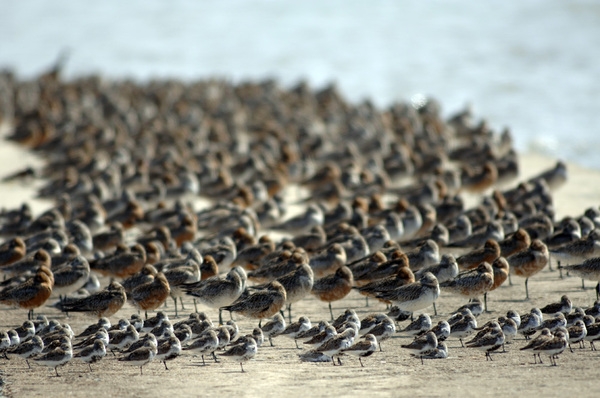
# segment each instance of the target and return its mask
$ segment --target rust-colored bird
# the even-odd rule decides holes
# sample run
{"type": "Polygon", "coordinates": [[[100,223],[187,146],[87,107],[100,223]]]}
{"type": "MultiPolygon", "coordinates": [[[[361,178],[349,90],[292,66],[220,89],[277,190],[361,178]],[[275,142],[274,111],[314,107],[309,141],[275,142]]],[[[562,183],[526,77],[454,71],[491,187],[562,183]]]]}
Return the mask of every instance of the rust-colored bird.
{"type": "Polygon", "coordinates": [[[333,313],[331,305],[331,302],[340,300],[350,293],[354,282],[352,273],[348,267],[342,265],[335,273],[315,281],[311,293],[313,294],[322,301],[328,302],[331,316],[333,320],[333,313]]]}
{"type": "Polygon", "coordinates": [[[52,292],[53,280],[47,275],[52,273],[49,268],[42,266],[35,275],[19,285],[13,287],[9,287],[0,292],[0,303],[5,305],[22,308],[29,310],[28,319],[32,319],[33,315],[33,310],[43,305],[48,299],[52,292]]]}
{"type": "Polygon", "coordinates": [[[156,309],[164,303],[170,294],[170,287],[165,275],[161,272],[159,272],[150,283],[139,286],[132,291],[129,297],[135,307],[140,310],[144,310],[147,319],[147,311],[156,309]]]}
{"type": "Polygon", "coordinates": [[[123,278],[133,275],[140,271],[145,264],[146,260],[146,252],[143,246],[139,244],[135,244],[129,251],[123,252],[119,251],[110,256],[96,260],[90,261],[90,268],[104,276],[123,278]]]}

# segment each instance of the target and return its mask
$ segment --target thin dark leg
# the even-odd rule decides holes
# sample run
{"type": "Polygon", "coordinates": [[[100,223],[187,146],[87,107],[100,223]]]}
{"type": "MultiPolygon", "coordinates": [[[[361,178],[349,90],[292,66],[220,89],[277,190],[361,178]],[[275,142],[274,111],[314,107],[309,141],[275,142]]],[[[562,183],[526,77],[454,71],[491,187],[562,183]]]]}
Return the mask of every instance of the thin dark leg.
{"type": "Polygon", "coordinates": [[[361,365],[361,367],[364,367],[364,363],[363,365],[361,358],[359,356],[359,361],[361,365]]]}
{"type": "Polygon", "coordinates": [[[487,292],[485,292],[484,295],[484,309],[486,313],[490,312],[488,311],[487,302],[487,292]]]}
{"type": "Polygon", "coordinates": [[[222,317],[222,311],[223,310],[219,309],[219,324],[223,324],[222,317]]]}
{"type": "Polygon", "coordinates": [[[424,365],[423,357],[421,355],[420,357],[422,365],[424,365]]]}
{"type": "Polygon", "coordinates": [[[246,372],[244,371],[242,362],[240,362],[241,369],[242,373],[246,372]]]}
{"type": "Polygon", "coordinates": [[[526,299],[529,300],[528,287],[528,278],[526,278],[525,281],[526,295],[526,299]]]}
{"type": "Polygon", "coordinates": [[[31,369],[31,367],[28,361],[28,359],[26,359],[26,363],[27,363],[29,369],[31,369]]]}
{"type": "Polygon", "coordinates": [[[334,318],[332,310],[331,302],[329,302],[329,308],[332,322],[334,319],[334,318]]]}
{"type": "Polygon", "coordinates": [[[182,297],[180,297],[180,301],[181,307],[182,310],[186,310],[185,309],[182,297]]]}
{"type": "Polygon", "coordinates": [[[166,370],[169,370],[167,366],[166,361],[163,361],[164,365],[166,370]]]}
{"type": "Polygon", "coordinates": [[[461,337],[460,339],[459,337],[460,344],[461,342],[461,347],[465,348],[464,347],[464,344],[461,337]]]}
{"type": "Polygon", "coordinates": [[[145,312],[145,317],[146,321],[148,319],[148,315],[146,310],[145,312]]]}
{"type": "Polygon", "coordinates": [[[582,283],[582,290],[585,290],[585,281],[582,277],[581,281],[582,283]]]}
{"type": "Polygon", "coordinates": [[[92,370],[91,365],[89,362],[88,364],[90,372],[91,374],[92,370]]]}
{"type": "Polygon", "coordinates": [[[366,307],[369,307],[369,297],[367,296],[365,296],[366,302],[366,307]]]}
{"type": "Polygon", "coordinates": [[[296,339],[294,340],[295,342],[296,348],[299,349],[299,347],[296,339]]]}
{"type": "Polygon", "coordinates": [[[141,365],[140,368],[140,375],[143,375],[143,369],[142,371],[143,367],[141,365]]]}
{"type": "Polygon", "coordinates": [[[57,367],[55,367],[55,372],[57,377],[61,377],[60,376],[57,371],[57,367]]]}
{"type": "Polygon", "coordinates": [[[178,316],[177,303],[177,299],[176,297],[172,299],[174,300],[175,315],[176,319],[178,316]]]}
{"type": "Polygon", "coordinates": [[[203,363],[203,366],[206,366],[204,355],[201,355],[203,363]]]}
{"type": "Polygon", "coordinates": [[[563,279],[563,277],[561,265],[560,260],[557,260],[557,267],[559,271],[559,275],[560,279],[563,279]]]}
{"type": "Polygon", "coordinates": [[[216,364],[217,362],[218,364],[218,360],[214,351],[212,353],[213,358],[216,364]]]}
{"type": "Polygon", "coordinates": [[[197,307],[197,303],[195,297],[193,300],[195,310],[196,314],[198,312],[197,307]]]}
{"type": "Polygon", "coordinates": [[[269,338],[269,342],[271,347],[275,346],[273,345],[271,336],[267,337],[269,338]]]}
{"type": "Polygon", "coordinates": [[[292,303],[288,304],[288,318],[290,323],[292,322],[292,318],[291,311],[292,304],[290,304],[292,303]]]}
{"type": "Polygon", "coordinates": [[[436,305],[434,301],[433,303],[434,315],[438,316],[436,315],[438,315],[437,312],[436,305]]]}

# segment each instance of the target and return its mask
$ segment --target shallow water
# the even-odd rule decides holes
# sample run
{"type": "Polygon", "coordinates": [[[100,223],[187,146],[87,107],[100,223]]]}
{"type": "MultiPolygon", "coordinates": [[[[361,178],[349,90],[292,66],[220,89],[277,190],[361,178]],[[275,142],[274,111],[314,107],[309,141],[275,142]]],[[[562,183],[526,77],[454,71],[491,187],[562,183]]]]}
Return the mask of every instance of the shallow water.
{"type": "Polygon", "coordinates": [[[368,97],[381,106],[425,95],[438,98],[448,115],[471,103],[477,116],[486,118],[496,130],[509,125],[521,151],[538,151],[600,170],[600,114],[597,99],[600,93],[600,59],[597,54],[600,47],[600,2],[559,0],[507,2],[437,1],[424,2],[352,1],[308,1],[296,2],[254,1],[197,2],[129,1],[83,2],[74,0],[28,1],[0,0],[0,66],[13,68],[23,77],[33,76],[52,63],[62,49],[69,48],[72,52],[65,72],[70,77],[97,72],[111,77],[144,79],[167,76],[194,79],[217,76],[235,80],[275,77],[286,86],[305,78],[314,88],[335,80],[344,95],[355,101],[368,97]]]}

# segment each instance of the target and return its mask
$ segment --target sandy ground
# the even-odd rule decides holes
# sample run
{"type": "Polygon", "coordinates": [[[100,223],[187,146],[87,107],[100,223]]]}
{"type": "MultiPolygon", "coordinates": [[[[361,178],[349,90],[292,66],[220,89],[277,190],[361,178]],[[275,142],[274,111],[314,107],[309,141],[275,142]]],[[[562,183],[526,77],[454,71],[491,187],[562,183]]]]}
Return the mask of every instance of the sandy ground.
{"type": "MultiPolygon", "coordinates": [[[[493,362],[487,361],[482,351],[460,347],[459,341],[451,338],[448,342],[450,357],[444,360],[429,360],[423,365],[400,347],[411,340],[398,334],[383,344],[383,350],[364,360],[365,367],[361,368],[356,357],[345,358],[344,366],[333,366],[329,363],[301,363],[293,341],[282,337],[274,339],[275,346],[263,345],[254,359],[244,365],[246,372],[241,374],[239,364],[226,359],[218,363],[210,361],[203,367],[199,358],[187,353],[169,363],[168,372],[161,363],[151,363],[144,368],[144,375],[140,376],[138,368],[123,365],[110,355],[94,366],[91,374],[85,364],[73,362],[59,369],[60,377],[55,377],[54,370],[33,364],[29,370],[24,360],[14,356],[8,361],[0,358],[0,395],[20,397],[27,396],[197,396],[232,394],[238,396],[299,396],[307,393],[313,396],[367,395],[384,396],[452,396],[512,395],[532,390],[541,396],[569,396],[575,387],[581,397],[597,395],[597,367],[600,362],[600,352],[592,352],[588,347],[561,354],[557,367],[550,366],[546,357],[543,365],[533,365],[531,354],[518,351],[526,343],[520,337],[507,347],[507,352],[493,355],[493,362]]],[[[581,281],[576,278],[559,279],[559,274],[546,269],[529,281],[530,300],[524,302],[525,292],[522,278],[513,277],[514,286],[503,286],[489,295],[490,313],[481,315],[477,321],[481,324],[514,308],[521,313],[554,301],[566,293],[576,306],[588,307],[596,300],[592,282],[588,282],[585,290],[581,290],[581,281]]],[[[600,173],[569,165],[570,180],[554,195],[558,217],[581,214],[586,207],[598,205],[600,173]]],[[[0,146],[0,177],[35,161],[33,156],[3,142],[0,146]]],[[[0,207],[13,207],[32,197],[31,187],[20,183],[0,184],[0,207]]],[[[369,313],[385,311],[385,305],[372,302],[367,308],[363,297],[353,291],[347,298],[334,304],[334,314],[338,314],[347,308],[354,308],[361,317],[369,313]]],[[[294,305],[293,316],[307,315],[313,323],[330,318],[326,304],[310,297],[294,305]]],[[[70,324],[76,333],[95,320],[78,314],[67,317],[53,308],[44,307],[37,312],[70,324]]],[[[533,155],[522,157],[522,179],[553,165],[555,160],[533,155]]],[[[435,324],[467,301],[443,292],[437,303],[439,316],[433,318],[435,324]]],[[[26,311],[2,308],[0,312],[0,331],[19,326],[27,317],[26,311]]],[[[257,321],[237,318],[241,333],[249,333],[257,321]]],[[[111,321],[130,316],[135,310],[127,304],[111,321]]],[[[216,311],[201,307],[214,319],[218,319],[216,311]]],[[[174,307],[170,301],[166,311],[173,318],[174,307]]],[[[191,300],[186,300],[186,315],[193,308],[191,300]]],[[[36,210],[44,207],[44,202],[35,202],[36,210]]],[[[408,325],[406,320],[399,327],[408,325]]]]}

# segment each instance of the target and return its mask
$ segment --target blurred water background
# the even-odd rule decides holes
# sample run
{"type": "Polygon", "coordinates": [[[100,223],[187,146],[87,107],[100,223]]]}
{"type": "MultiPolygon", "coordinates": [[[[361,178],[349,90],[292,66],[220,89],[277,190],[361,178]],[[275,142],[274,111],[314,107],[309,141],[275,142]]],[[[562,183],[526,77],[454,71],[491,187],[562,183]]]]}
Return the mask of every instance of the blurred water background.
{"type": "Polygon", "coordinates": [[[343,94],[354,102],[369,98],[381,108],[395,101],[407,101],[430,95],[441,102],[445,114],[449,115],[471,104],[477,117],[485,117],[496,130],[509,126],[521,152],[539,152],[600,170],[600,0],[539,0],[474,2],[466,0],[432,1],[278,1],[256,0],[206,1],[172,1],[142,0],[89,2],[76,0],[0,0],[0,67],[13,69],[22,78],[32,77],[52,64],[62,49],[68,48],[72,53],[64,71],[67,78],[97,73],[113,78],[132,78],[138,80],[171,77],[189,80],[217,77],[233,80],[276,78],[284,87],[305,79],[315,89],[334,81],[343,94]]]}

